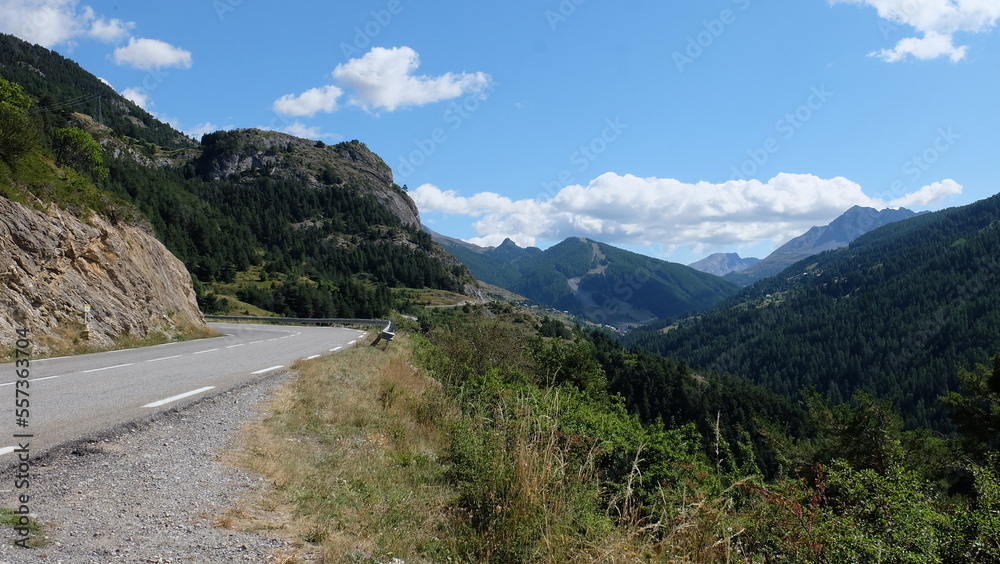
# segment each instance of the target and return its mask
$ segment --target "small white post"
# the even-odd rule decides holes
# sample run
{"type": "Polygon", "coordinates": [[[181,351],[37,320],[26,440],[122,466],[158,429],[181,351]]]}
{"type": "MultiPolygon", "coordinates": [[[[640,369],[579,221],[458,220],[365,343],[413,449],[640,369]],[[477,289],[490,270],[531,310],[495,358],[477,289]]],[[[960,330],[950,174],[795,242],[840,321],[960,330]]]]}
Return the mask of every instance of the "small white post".
{"type": "Polygon", "coordinates": [[[85,328],[83,334],[83,338],[89,339],[90,335],[90,316],[91,306],[88,304],[84,306],[85,324],[85,328]]]}

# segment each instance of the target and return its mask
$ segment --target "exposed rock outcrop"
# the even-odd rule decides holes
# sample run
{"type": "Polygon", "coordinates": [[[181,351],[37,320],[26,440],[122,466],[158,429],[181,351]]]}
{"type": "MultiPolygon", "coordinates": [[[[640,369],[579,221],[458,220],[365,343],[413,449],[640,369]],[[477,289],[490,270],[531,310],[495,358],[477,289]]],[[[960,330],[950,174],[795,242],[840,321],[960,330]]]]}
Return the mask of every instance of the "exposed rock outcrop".
{"type": "Polygon", "coordinates": [[[417,229],[421,226],[417,207],[411,198],[394,185],[391,168],[364,144],[358,141],[345,142],[332,145],[300,138],[279,132],[254,129],[213,132],[203,137],[203,154],[199,161],[199,170],[208,177],[214,179],[232,178],[240,175],[266,173],[270,178],[302,181],[311,185],[327,183],[339,184],[349,176],[360,179],[359,185],[395,215],[403,225],[417,229]]]}
{"type": "Polygon", "coordinates": [[[115,225],[95,215],[86,223],[54,205],[43,213],[0,196],[0,297],[6,311],[0,318],[0,344],[9,347],[15,344],[17,327],[25,327],[30,331],[37,355],[54,345],[81,338],[84,327],[84,305],[91,305],[90,343],[108,346],[114,337],[124,335],[142,338],[156,332],[170,333],[178,329],[205,328],[204,320],[199,310],[189,274],[184,265],[147,231],[136,225],[115,225]]]}

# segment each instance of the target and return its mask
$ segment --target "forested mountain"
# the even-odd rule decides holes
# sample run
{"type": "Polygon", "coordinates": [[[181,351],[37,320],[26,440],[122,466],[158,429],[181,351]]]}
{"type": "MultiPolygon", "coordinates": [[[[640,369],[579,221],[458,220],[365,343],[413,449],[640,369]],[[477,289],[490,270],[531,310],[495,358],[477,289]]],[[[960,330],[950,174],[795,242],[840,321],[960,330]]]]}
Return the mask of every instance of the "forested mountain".
{"type": "Polygon", "coordinates": [[[893,402],[910,426],[947,427],[939,396],[955,389],[958,368],[986,362],[1000,347],[1000,195],[973,204],[895,222],[860,237],[845,248],[817,255],[793,265],[778,276],[761,281],[721,304],[713,312],[666,327],[650,327],[633,333],[631,342],[704,368],[745,376],[791,398],[804,388],[814,387],[837,403],[848,400],[858,389],[893,402]]]}
{"type": "Polygon", "coordinates": [[[195,142],[166,124],[159,121],[137,105],[121,96],[111,87],[83,69],[75,62],[47,48],[29,43],[10,35],[0,33],[0,76],[23,87],[36,100],[31,111],[43,122],[49,124],[65,121],[66,116],[76,112],[101,118],[102,123],[121,135],[170,149],[196,146],[195,142]]]}
{"type": "Polygon", "coordinates": [[[805,233],[787,242],[762,260],[744,269],[728,273],[724,277],[733,283],[744,286],[779,273],[789,266],[812,255],[825,251],[844,247],[861,235],[884,225],[913,217],[918,214],[905,208],[877,210],[873,208],[854,206],[828,225],[813,227],[805,233]]]}
{"type": "Polygon", "coordinates": [[[736,253],[715,253],[705,258],[690,264],[688,266],[697,270],[718,276],[724,276],[732,272],[740,272],[758,263],[761,259],[753,257],[742,258],[736,253]]]}
{"type": "Polygon", "coordinates": [[[541,304],[580,315],[593,322],[615,326],[628,326],[707,308],[736,291],[736,286],[717,277],[681,265],[647,257],[588,239],[570,238],[543,251],[536,248],[522,249],[509,239],[496,248],[476,250],[438,238],[447,250],[470,268],[477,278],[524,296],[541,304]]]}
{"type": "Polygon", "coordinates": [[[390,168],[358,140],[330,146],[271,131],[245,130],[208,134],[198,143],[158,121],[73,62],[56,53],[9,36],[0,36],[0,77],[19,85],[27,97],[23,130],[38,138],[39,148],[58,159],[66,156],[60,136],[67,132],[96,147],[90,191],[58,189],[50,183],[31,180],[38,160],[10,160],[6,194],[16,197],[36,198],[79,210],[92,209],[116,221],[144,221],[195,277],[201,305],[208,314],[225,305],[210,290],[224,283],[231,297],[272,312],[305,316],[379,317],[401,303],[392,288],[431,288],[462,292],[473,279],[467,269],[440,248],[421,230],[415,204],[393,180],[390,168]]]}

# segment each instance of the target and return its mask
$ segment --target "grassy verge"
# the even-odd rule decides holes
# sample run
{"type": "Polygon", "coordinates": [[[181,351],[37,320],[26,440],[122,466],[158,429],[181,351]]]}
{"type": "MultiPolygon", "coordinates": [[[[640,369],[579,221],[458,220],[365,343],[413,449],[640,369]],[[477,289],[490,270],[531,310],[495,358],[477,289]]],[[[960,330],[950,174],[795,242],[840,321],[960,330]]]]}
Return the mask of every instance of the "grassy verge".
{"type": "MultiPolygon", "coordinates": [[[[28,531],[26,548],[43,548],[51,543],[46,535],[45,526],[32,518],[27,527],[28,531]]],[[[12,509],[4,507],[0,509],[0,526],[11,529],[12,530],[20,526],[20,520],[21,516],[17,515],[12,509]]],[[[12,545],[26,537],[11,538],[7,540],[12,545]]]]}
{"type": "MultiPolygon", "coordinates": [[[[59,357],[144,347],[167,343],[222,336],[208,327],[189,324],[180,324],[169,332],[160,331],[152,332],[143,337],[127,334],[116,336],[110,345],[102,346],[83,339],[84,327],[83,323],[65,323],[55,334],[38,342],[38,351],[47,351],[43,354],[34,354],[33,358],[38,359],[59,357]]],[[[0,354],[0,362],[12,362],[15,358],[14,349],[9,349],[0,354]]]]}
{"type": "MultiPolygon", "coordinates": [[[[245,447],[234,455],[240,465],[266,476],[276,485],[269,499],[263,500],[264,509],[286,508],[293,515],[287,528],[302,553],[325,562],[387,562],[398,556],[408,562],[415,556],[432,562],[446,561],[452,549],[448,546],[449,508],[456,494],[447,483],[443,456],[449,442],[449,428],[456,415],[439,384],[412,367],[410,347],[405,335],[387,347],[362,347],[295,366],[296,377],[278,391],[268,406],[268,416],[245,431],[245,447]]],[[[224,516],[228,524],[243,528],[260,527],[251,520],[239,519],[263,507],[224,516]]],[[[284,555],[286,562],[298,562],[295,555],[284,555]]]]}
{"type": "Polygon", "coordinates": [[[732,555],[708,492],[689,491],[676,500],[640,499],[639,482],[653,498],[663,492],[649,482],[679,481],[703,468],[685,431],[645,429],[619,405],[597,402],[570,387],[534,387],[522,379],[536,369],[519,343],[534,324],[492,323],[433,335],[430,340],[400,332],[388,347],[362,347],[294,366],[297,375],[270,400],[265,418],[246,429],[243,448],[231,455],[239,465],[264,476],[276,486],[262,499],[247,502],[216,519],[219,525],[246,530],[278,529],[296,545],[295,553],[281,555],[283,562],[454,562],[706,562],[732,555]],[[639,504],[661,506],[656,515],[640,515],[639,504]],[[433,372],[437,381],[414,364],[433,372]]]}

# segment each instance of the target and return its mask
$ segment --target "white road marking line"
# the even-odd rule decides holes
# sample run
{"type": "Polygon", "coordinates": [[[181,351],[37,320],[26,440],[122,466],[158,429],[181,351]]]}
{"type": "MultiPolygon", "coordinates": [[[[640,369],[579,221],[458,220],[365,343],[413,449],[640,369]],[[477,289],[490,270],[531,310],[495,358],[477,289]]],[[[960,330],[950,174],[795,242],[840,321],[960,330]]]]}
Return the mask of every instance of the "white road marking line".
{"type": "Polygon", "coordinates": [[[338,346],[338,347],[331,349],[330,348],[330,352],[335,352],[340,350],[343,348],[338,346]]]}
{"type": "Polygon", "coordinates": [[[348,343],[348,345],[352,345],[356,344],[357,340],[353,340],[348,343]]]}
{"type": "MultiPolygon", "coordinates": [[[[54,376],[50,376],[46,377],[36,378],[28,380],[30,382],[34,382],[51,379],[58,378],[62,375],[56,375],[54,376]]],[[[15,385],[16,381],[7,383],[0,384],[0,387],[6,386],[10,386],[15,385]]]]}
{"type": "Polygon", "coordinates": [[[278,365],[272,367],[256,371],[251,373],[251,374],[255,375],[260,374],[279,369],[285,367],[282,365],[278,365]]]}
{"type": "Polygon", "coordinates": [[[31,360],[32,363],[37,363],[49,361],[53,360],[57,360],[61,359],[70,358],[69,356],[62,356],[60,357],[55,357],[40,359],[35,360],[31,360]]]}
{"type": "Polygon", "coordinates": [[[216,348],[215,349],[211,349],[197,352],[192,353],[192,355],[197,355],[212,352],[218,351],[220,349],[216,348]]]}
{"type": "Polygon", "coordinates": [[[192,396],[215,388],[215,386],[207,386],[202,388],[174,396],[161,400],[147,404],[141,407],[148,408],[158,407],[190,396],[192,396]]]}
{"type": "Polygon", "coordinates": [[[307,356],[306,360],[311,360],[317,358],[318,358],[322,355],[313,355],[308,357],[307,356]]]}
{"type": "Polygon", "coordinates": [[[119,368],[131,366],[133,365],[133,363],[125,364],[107,367],[83,371],[80,373],[89,373],[119,368]]]}
{"type": "Polygon", "coordinates": [[[245,346],[245,343],[241,343],[239,344],[228,346],[225,348],[230,349],[238,347],[245,346]]]}
{"type": "Polygon", "coordinates": [[[258,340],[260,341],[255,341],[248,343],[251,344],[258,344],[264,342],[263,340],[258,340]]]}
{"type": "Polygon", "coordinates": [[[271,338],[273,339],[268,339],[267,342],[275,341],[279,339],[277,338],[271,338]]]}
{"type": "Polygon", "coordinates": [[[6,447],[0,448],[0,455],[4,455],[6,454],[13,453],[18,447],[13,446],[10,446],[6,447]]]}
{"type": "Polygon", "coordinates": [[[144,361],[148,363],[149,363],[178,358],[179,358],[183,355],[175,355],[173,356],[165,357],[144,361]]]}

